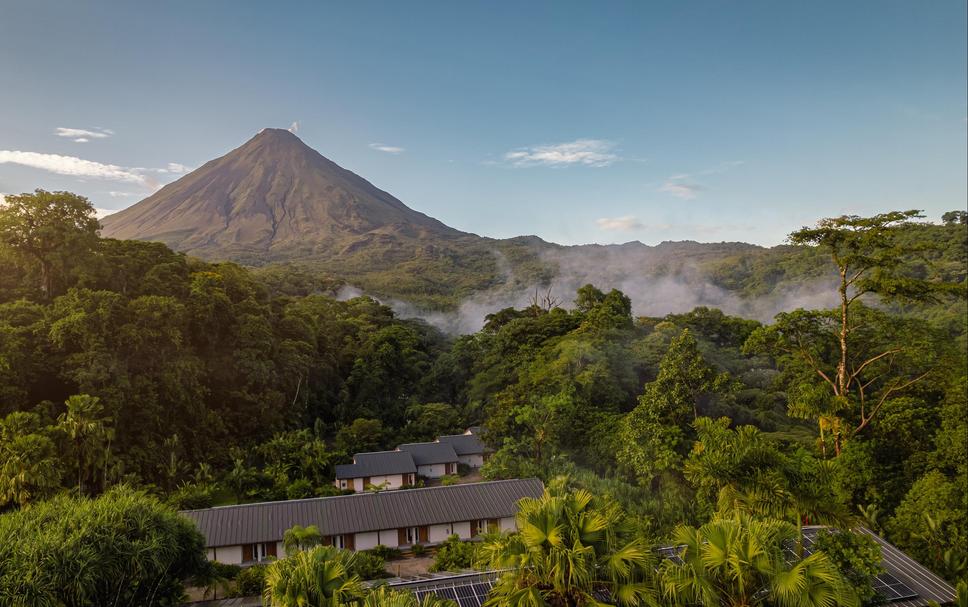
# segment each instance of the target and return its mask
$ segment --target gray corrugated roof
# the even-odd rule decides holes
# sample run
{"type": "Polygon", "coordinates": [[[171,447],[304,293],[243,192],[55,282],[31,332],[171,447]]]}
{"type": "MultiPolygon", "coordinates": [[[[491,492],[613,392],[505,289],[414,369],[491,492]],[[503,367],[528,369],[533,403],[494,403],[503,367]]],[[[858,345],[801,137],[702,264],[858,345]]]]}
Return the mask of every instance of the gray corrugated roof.
{"type": "Polygon", "coordinates": [[[458,457],[453,446],[447,443],[428,442],[426,443],[418,443],[402,444],[398,446],[398,450],[410,453],[416,465],[420,466],[447,463],[457,463],[458,457]]]}
{"type": "Polygon", "coordinates": [[[942,605],[953,603],[956,598],[956,591],[953,587],[938,576],[894,546],[868,529],[860,527],[860,531],[871,536],[881,547],[884,568],[891,574],[905,583],[914,591],[918,593],[919,598],[890,602],[891,607],[925,607],[930,600],[942,605]]]}
{"type": "Polygon", "coordinates": [[[470,434],[462,434],[458,435],[447,435],[438,437],[438,442],[450,444],[458,455],[470,455],[483,454],[485,451],[485,446],[478,436],[470,434]]]}
{"type": "Polygon", "coordinates": [[[400,474],[416,473],[416,465],[413,457],[408,452],[394,451],[359,453],[354,455],[354,463],[335,466],[335,478],[342,479],[359,478],[400,474]]]}
{"type": "Polygon", "coordinates": [[[282,539],[285,531],[295,525],[316,525],[325,536],[484,519],[509,517],[517,513],[517,501],[524,497],[539,497],[543,491],[543,485],[539,479],[515,479],[470,484],[309,499],[231,506],[185,511],[180,513],[193,520],[206,539],[206,546],[211,547],[278,541],[282,539]]]}

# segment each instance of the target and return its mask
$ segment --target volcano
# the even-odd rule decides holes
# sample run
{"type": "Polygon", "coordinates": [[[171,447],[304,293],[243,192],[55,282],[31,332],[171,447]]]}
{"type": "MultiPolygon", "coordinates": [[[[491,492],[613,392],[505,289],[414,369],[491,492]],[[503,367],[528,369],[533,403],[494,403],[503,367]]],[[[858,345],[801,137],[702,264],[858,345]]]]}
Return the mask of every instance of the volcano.
{"type": "Polygon", "coordinates": [[[190,173],[129,208],[102,219],[102,237],[160,241],[177,250],[207,259],[229,259],[250,263],[329,258],[350,255],[359,250],[372,247],[411,250],[423,243],[443,243],[478,238],[457,230],[415,210],[363,178],[329,160],[285,129],[264,129],[240,147],[190,173]]]}

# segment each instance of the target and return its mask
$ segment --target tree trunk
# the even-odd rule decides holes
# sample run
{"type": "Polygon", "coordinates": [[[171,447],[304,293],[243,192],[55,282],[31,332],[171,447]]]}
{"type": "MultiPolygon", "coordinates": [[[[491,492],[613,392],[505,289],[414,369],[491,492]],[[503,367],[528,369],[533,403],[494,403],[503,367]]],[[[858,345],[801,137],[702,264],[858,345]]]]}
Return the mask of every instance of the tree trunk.
{"type": "Polygon", "coordinates": [[[846,399],[847,393],[847,354],[848,350],[847,339],[849,329],[848,324],[848,312],[849,302],[847,293],[848,287],[846,273],[847,275],[847,267],[843,266],[840,272],[841,278],[841,282],[839,290],[841,302],[841,325],[839,337],[840,355],[840,359],[837,370],[837,378],[838,396],[846,399]]]}

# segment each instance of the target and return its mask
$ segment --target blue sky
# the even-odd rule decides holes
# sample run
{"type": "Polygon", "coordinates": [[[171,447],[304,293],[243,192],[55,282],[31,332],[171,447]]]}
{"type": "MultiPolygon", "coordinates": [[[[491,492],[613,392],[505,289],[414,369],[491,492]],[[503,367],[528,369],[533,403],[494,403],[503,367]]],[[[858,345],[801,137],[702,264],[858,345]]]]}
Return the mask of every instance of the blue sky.
{"type": "Polygon", "coordinates": [[[968,199],[966,3],[962,0],[845,2],[517,2],[319,3],[6,1],[0,20],[0,193],[65,188],[88,196],[100,209],[123,209],[188,170],[241,144],[263,127],[287,127],[296,121],[303,141],[419,210],[458,228],[494,237],[534,234],[560,243],[684,240],[780,243],[788,232],[823,216],[920,207],[935,219],[945,210],[964,208],[968,199]]]}

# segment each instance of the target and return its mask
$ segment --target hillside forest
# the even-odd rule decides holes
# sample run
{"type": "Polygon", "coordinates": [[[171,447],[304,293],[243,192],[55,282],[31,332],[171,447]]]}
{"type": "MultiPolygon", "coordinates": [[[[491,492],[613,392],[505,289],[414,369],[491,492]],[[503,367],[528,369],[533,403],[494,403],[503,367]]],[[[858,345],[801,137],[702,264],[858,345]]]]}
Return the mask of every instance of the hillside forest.
{"type": "MultiPolygon", "coordinates": [[[[360,451],[384,449],[480,425],[493,454],[482,471],[485,478],[539,477],[617,504],[627,513],[632,535],[651,545],[667,544],[684,525],[701,526],[725,510],[798,524],[863,525],[877,532],[953,583],[968,576],[968,391],[966,295],[968,228],[964,211],[948,212],[940,223],[927,222],[916,210],[826,219],[789,235],[789,245],[767,259],[721,265],[720,278],[753,296],[771,280],[771,267],[821,269],[838,288],[826,307],[783,311],[766,324],[703,307],[655,318],[633,316],[631,298],[605,284],[584,286],[572,294],[538,291],[528,307],[493,310],[478,333],[448,336],[420,319],[402,319],[370,296],[338,301],[306,276],[286,276],[286,266],[256,272],[236,264],[203,262],[158,243],[100,238],[92,204],[73,193],[40,191],[8,198],[0,213],[0,506],[0,519],[58,505],[58,500],[114,495],[136,488],[176,509],[337,494],[332,468],[360,451]]],[[[16,531],[0,522],[0,537],[16,531]]]]}

